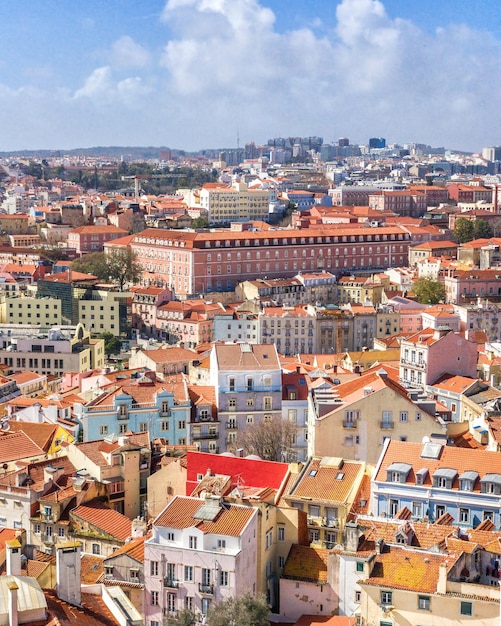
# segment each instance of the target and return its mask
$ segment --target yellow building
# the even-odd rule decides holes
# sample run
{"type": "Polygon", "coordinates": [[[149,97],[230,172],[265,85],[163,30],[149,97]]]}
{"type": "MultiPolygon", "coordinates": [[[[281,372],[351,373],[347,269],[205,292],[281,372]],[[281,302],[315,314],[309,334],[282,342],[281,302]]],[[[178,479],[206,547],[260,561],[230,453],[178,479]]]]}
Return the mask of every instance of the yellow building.
{"type": "Polygon", "coordinates": [[[372,560],[363,564],[368,570],[368,577],[358,582],[362,590],[360,607],[359,624],[365,626],[376,624],[380,626],[404,626],[422,624],[433,626],[455,626],[459,624],[474,624],[478,626],[499,626],[499,604],[500,594],[499,587],[456,580],[452,572],[462,559],[462,555],[439,554],[432,552],[426,552],[399,546],[383,546],[372,560]]]}
{"type": "Polygon", "coordinates": [[[370,470],[364,462],[343,461],[343,458],[326,457],[311,459],[297,482],[281,499],[291,507],[306,512],[310,543],[316,546],[331,549],[337,544],[341,542],[347,517],[353,505],[361,487],[364,476],[370,476],[370,470]]]}
{"type": "Polygon", "coordinates": [[[61,302],[59,299],[47,297],[41,298],[37,298],[9,292],[10,293],[0,293],[0,323],[19,324],[32,324],[44,326],[57,326],[62,324],[61,307],[61,302]]]}
{"type": "MultiPolygon", "coordinates": [[[[132,295],[128,292],[120,292],[96,289],[91,291],[92,299],[82,299],[78,300],[78,320],[93,334],[99,334],[105,332],[109,332],[118,336],[120,333],[120,304],[132,295]]],[[[79,294],[75,292],[75,297],[78,299],[79,294]]],[[[88,290],[82,290],[87,294],[88,290]]]]}
{"type": "Polygon", "coordinates": [[[336,386],[330,401],[326,402],[322,400],[323,388],[313,389],[313,405],[308,427],[308,456],[332,456],[348,459],[362,459],[371,464],[376,464],[382,451],[384,442],[387,437],[396,440],[421,442],[424,436],[428,436],[433,432],[445,432],[447,426],[434,416],[435,409],[430,406],[430,413],[413,401],[407,390],[389,376],[395,369],[374,368],[370,371],[348,382],[336,386]]]}

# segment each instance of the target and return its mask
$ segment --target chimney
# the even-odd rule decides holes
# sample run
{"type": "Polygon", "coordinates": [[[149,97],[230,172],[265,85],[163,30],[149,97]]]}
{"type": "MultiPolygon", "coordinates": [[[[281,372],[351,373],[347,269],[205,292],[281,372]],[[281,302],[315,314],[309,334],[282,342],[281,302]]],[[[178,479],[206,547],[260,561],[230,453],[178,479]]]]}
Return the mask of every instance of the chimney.
{"type": "Polygon", "coordinates": [[[16,576],[21,576],[21,543],[16,539],[6,541],[6,569],[7,575],[16,576]]]}
{"type": "Polygon", "coordinates": [[[447,563],[441,563],[439,567],[439,574],[437,586],[437,593],[445,595],[447,590],[447,563]]]}
{"type": "Polygon", "coordinates": [[[67,542],[56,547],[56,589],[58,598],[73,605],[81,606],[81,562],[80,560],[81,542],[67,542]]]}
{"type": "Polygon", "coordinates": [[[9,597],[9,626],[18,626],[19,623],[18,618],[18,608],[17,593],[19,588],[16,582],[13,580],[8,583],[9,597]]]}

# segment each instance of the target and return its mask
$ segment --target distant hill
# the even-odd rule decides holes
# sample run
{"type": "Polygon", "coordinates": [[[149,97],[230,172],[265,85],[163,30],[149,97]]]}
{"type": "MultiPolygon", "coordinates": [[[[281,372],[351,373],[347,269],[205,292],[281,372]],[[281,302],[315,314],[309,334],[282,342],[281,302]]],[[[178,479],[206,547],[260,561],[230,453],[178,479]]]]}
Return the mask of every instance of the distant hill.
{"type": "MultiPolygon", "coordinates": [[[[0,152],[0,157],[4,157],[13,156],[23,158],[39,158],[56,157],[65,155],[74,156],[85,156],[106,157],[118,159],[122,156],[132,160],[149,159],[158,159],[162,150],[169,149],[165,147],[141,147],[99,146],[88,148],[79,148],[67,150],[30,150],[14,151],[8,152],[4,151],[0,152]]],[[[173,150],[173,154],[184,154],[184,151],[173,150]]]]}

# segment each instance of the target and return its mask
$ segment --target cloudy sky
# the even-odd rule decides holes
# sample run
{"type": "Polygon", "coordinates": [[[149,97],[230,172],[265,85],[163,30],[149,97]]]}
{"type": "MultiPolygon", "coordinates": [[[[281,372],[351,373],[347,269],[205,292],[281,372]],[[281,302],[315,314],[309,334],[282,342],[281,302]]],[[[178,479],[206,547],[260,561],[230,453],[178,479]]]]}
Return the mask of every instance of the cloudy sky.
{"type": "Polygon", "coordinates": [[[494,0],[104,0],[73,1],[61,0],[27,0],[9,4],[0,21],[0,150],[63,148],[117,145],[161,145],[190,150],[212,147],[236,147],[238,133],[241,145],[250,140],[260,143],[273,136],[321,135],[327,143],[345,135],[353,142],[366,143],[370,136],[385,136],[390,143],[414,141],[476,152],[485,146],[501,144],[499,113],[501,98],[501,2],[494,0]]]}

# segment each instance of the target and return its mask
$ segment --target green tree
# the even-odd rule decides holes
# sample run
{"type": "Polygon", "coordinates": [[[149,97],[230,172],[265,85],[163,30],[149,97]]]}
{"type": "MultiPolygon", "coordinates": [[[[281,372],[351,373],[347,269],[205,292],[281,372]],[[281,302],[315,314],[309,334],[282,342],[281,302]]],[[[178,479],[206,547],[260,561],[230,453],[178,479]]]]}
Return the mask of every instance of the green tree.
{"type": "Polygon", "coordinates": [[[465,243],[474,240],[474,222],[464,217],[458,217],[455,223],[453,231],[455,237],[459,243],[465,243]]]}
{"type": "Polygon", "coordinates": [[[265,598],[261,596],[256,598],[249,593],[239,598],[229,598],[228,600],[212,605],[209,610],[207,617],[207,626],[269,626],[268,618],[270,613],[270,608],[266,602],[265,598]]]}
{"type": "Polygon", "coordinates": [[[290,421],[281,417],[257,422],[249,426],[238,435],[237,446],[243,448],[249,454],[255,454],[265,460],[278,461],[288,461],[289,454],[291,447],[295,430],[290,421]]]}
{"type": "Polygon", "coordinates": [[[202,217],[198,217],[193,219],[191,227],[195,229],[199,229],[208,228],[209,224],[208,220],[202,217]]]}
{"type": "Polygon", "coordinates": [[[104,339],[105,345],[105,353],[108,357],[112,354],[119,354],[121,349],[121,340],[116,336],[110,332],[104,332],[99,335],[99,339],[104,339]]]}
{"type": "Polygon", "coordinates": [[[107,260],[107,255],[103,252],[97,252],[93,253],[90,253],[83,256],[79,259],[74,260],[71,265],[72,270],[93,275],[104,281],[109,280],[109,268],[107,260]]]}
{"type": "Polygon", "coordinates": [[[492,229],[488,221],[484,219],[478,219],[473,222],[474,228],[474,239],[479,239],[483,238],[488,239],[492,237],[493,235],[492,229]]]}
{"type": "Polygon", "coordinates": [[[445,301],[446,294],[445,287],[441,282],[425,277],[420,277],[413,283],[413,287],[412,289],[418,301],[423,304],[436,304],[445,301]]]}
{"type": "Polygon", "coordinates": [[[126,283],[134,283],[138,281],[141,275],[141,267],[137,260],[137,256],[133,250],[128,247],[126,248],[119,248],[113,249],[110,253],[106,255],[106,259],[110,280],[118,285],[122,292],[126,283]]]}

